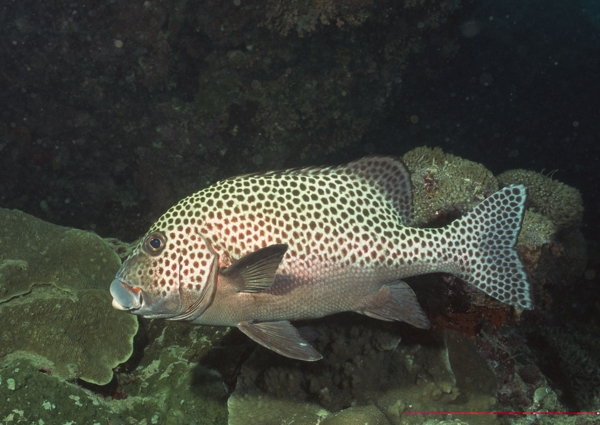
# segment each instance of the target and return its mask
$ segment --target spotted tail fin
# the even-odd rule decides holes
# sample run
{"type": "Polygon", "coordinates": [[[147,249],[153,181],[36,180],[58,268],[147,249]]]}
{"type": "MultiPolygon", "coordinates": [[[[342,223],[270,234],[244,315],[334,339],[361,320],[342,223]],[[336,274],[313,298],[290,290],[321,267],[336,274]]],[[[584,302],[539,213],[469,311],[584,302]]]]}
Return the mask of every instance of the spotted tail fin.
{"type": "Polygon", "coordinates": [[[454,229],[458,243],[456,254],[459,258],[460,270],[459,277],[489,295],[506,304],[525,309],[533,309],[533,302],[530,287],[523,264],[520,259],[515,247],[522,223],[526,198],[526,188],[522,185],[513,185],[504,188],[487,198],[468,214],[450,224],[454,229]]]}

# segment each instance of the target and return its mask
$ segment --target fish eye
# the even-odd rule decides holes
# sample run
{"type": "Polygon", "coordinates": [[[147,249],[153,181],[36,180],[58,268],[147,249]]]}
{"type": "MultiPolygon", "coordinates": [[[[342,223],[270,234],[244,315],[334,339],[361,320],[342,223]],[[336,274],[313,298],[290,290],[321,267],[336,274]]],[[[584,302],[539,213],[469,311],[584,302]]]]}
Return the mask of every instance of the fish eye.
{"type": "Polygon", "coordinates": [[[158,232],[154,232],[146,237],[144,244],[144,249],[148,254],[152,255],[156,255],[162,251],[166,245],[166,238],[162,233],[158,232]]]}

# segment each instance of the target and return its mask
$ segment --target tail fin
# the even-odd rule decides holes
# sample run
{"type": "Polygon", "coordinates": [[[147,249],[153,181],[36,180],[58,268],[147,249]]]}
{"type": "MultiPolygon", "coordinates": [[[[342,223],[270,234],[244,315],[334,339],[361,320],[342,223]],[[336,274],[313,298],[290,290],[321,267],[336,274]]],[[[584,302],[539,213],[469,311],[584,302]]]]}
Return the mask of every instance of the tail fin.
{"type": "Polygon", "coordinates": [[[457,250],[460,266],[459,277],[489,295],[504,303],[525,309],[533,309],[533,303],[530,286],[522,263],[515,248],[516,242],[522,223],[526,198],[526,188],[522,185],[514,185],[503,188],[487,198],[467,215],[451,223],[449,227],[455,227],[456,236],[459,241],[457,250]]]}

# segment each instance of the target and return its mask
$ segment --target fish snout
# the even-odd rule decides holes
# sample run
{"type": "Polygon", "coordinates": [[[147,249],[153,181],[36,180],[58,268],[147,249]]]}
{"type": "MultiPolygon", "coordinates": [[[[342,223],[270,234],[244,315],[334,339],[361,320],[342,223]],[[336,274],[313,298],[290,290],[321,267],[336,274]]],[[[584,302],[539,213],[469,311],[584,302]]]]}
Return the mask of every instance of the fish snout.
{"type": "Polygon", "coordinates": [[[112,306],[118,310],[130,311],[139,309],[141,306],[141,289],[139,288],[130,286],[118,279],[114,279],[110,286],[110,292],[113,298],[112,306]]]}

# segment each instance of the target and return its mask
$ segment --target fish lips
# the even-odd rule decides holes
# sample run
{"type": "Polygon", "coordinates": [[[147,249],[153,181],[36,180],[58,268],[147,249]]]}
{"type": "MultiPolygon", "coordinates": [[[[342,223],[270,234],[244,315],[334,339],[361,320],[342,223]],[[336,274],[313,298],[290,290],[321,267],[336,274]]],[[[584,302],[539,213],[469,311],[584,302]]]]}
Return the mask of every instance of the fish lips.
{"type": "Polygon", "coordinates": [[[110,292],[113,298],[112,305],[115,309],[120,310],[133,312],[141,307],[142,303],[141,296],[142,292],[139,288],[133,287],[118,279],[114,279],[110,286],[110,292]]]}

